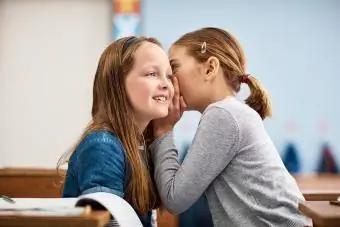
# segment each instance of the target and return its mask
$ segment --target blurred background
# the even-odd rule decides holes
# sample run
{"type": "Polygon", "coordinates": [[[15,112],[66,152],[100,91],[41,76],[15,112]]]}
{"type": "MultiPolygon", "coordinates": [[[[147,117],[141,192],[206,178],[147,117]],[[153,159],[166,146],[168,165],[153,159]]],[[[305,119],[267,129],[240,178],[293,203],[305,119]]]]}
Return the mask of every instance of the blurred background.
{"type": "MultiPolygon", "coordinates": [[[[273,117],[265,121],[266,127],[288,169],[294,173],[337,172],[340,161],[340,106],[336,89],[340,82],[338,69],[340,64],[340,0],[257,0],[195,0],[180,1],[138,0],[113,1],[109,0],[0,0],[0,167],[29,167],[54,168],[60,155],[64,152],[75,142],[90,119],[90,114],[93,78],[101,52],[113,40],[119,37],[129,35],[144,35],[158,37],[166,50],[181,34],[206,26],[216,26],[230,31],[241,42],[248,59],[248,71],[259,79],[270,93],[273,104],[273,117]]],[[[175,129],[176,142],[183,156],[194,135],[200,116],[199,112],[187,112],[175,129]]],[[[243,87],[239,97],[243,100],[247,95],[247,88],[243,87]]]]}

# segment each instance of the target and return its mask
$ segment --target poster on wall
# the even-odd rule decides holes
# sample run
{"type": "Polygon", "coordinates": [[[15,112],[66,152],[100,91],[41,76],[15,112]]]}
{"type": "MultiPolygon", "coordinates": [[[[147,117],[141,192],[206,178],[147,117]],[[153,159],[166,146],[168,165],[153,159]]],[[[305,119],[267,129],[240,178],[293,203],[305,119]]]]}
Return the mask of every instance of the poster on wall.
{"type": "Polygon", "coordinates": [[[113,0],[113,26],[112,35],[114,40],[127,36],[133,36],[131,35],[137,36],[141,35],[141,24],[142,20],[141,15],[141,0],[113,0]]]}

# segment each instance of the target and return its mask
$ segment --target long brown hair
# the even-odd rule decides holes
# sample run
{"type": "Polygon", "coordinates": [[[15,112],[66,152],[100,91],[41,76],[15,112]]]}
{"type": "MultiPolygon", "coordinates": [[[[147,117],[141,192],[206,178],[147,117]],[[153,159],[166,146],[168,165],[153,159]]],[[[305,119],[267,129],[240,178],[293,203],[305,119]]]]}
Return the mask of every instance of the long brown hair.
{"type": "MultiPolygon", "coordinates": [[[[139,150],[140,145],[144,139],[139,130],[134,120],[133,111],[131,104],[126,93],[125,83],[127,74],[131,71],[134,64],[134,54],[138,47],[144,42],[150,42],[155,44],[161,46],[159,42],[154,38],[138,37],[125,37],[117,40],[107,47],[101,55],[94,80],[93,91],[92,120],[86,128],[75,146],[63,155],[58,162],[58,168],[67,162],[77,146],[91,132],[104,130],[114,133],[120,140],[124,146],[127,159],[129,163],[130,175],[130,179],[125,192],[125,198],[139,213],[144,213],[153,208],[159,203],[159,199],[156,188],[153,183],[151,163],[146,150],[144,153],[139,150]]],[[[148,141],[152,140],[153,134],[148,133],[146,140],[148,141]]],[[[151,124],[146,129],[152,129],[151,124]]]]}
{"type": "Polygon", "coordinates": [[[247,83],[250,89],[250,96],[244,101],[264,119],[272,114],[271,102],[265,89],[256,78],[252,76],[248,76],[246,80],[241,80],[246,73],[245,64],[245,55],[238,41],[228,32],[218,28],[208,27],[187,33],[178,39],[172,46],[181,46],[186,47],[187,53],[201,63],[206,62],[209,57],[213,56],[219,59],[220,63],[229,86],[236,92],[239,92],[241,81],[247,83]]]}

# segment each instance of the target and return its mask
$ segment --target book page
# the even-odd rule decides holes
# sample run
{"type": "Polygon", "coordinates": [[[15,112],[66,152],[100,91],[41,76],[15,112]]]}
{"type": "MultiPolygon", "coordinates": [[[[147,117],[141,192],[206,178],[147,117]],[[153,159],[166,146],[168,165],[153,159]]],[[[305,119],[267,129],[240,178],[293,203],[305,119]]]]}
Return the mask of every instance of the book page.
{"type": "Polygon", "coordinates": [[[0,198],[0,209],[2,210],[6,209],[17,210],[41,209],[62,208],[70,208],[75,207],[76,201],[77,203],[77,198],[10,198],[16,202],[14,203],[10,203],[0,198]]]}
{"type": "MultiPolygon", "coordinates": [[[[99,203],[109,211],[114,218],[117,223],[122,227],[143,227],[143,226],[138,216],[134,210],[129,203],[128,203],[122,198],[116,195],[110,193],[100,192],[95,192],[97,193],[93,193],[80,196],[78,200],[77,204],[81,204],[82,200],[86,199],[90,199],[95,201],[99,203]]],[[[119,226],[117,225],[112,225],[115,226],[119,226]]]]}
{"type": "Polygon", "coordinates": [[[4,199],[0,199],[0,215],[19,215],[40,216],[77,216],[81,215],[85,212],[85,208],[75,207],[75,204],[78,198],[11,198],[16,203],[10,203],[4,199]]]}
{"type": "Polygon", "coordinates": [[[12,203],[0,198],[0,215],[19,215],[42,216],[74,216],[83,215],[85,208],[77,206],[83,202],[85,206],[87,202],[86,200],[95,201],[103,206],[107,210],[109,211],[114,218],[107,226],[133,227],[143,227],[138,216],[133,208],[122,198],[114,194],[102,192],[93,193],[84,195],[77,198],[10,198],[16,202],[12,203]]]}

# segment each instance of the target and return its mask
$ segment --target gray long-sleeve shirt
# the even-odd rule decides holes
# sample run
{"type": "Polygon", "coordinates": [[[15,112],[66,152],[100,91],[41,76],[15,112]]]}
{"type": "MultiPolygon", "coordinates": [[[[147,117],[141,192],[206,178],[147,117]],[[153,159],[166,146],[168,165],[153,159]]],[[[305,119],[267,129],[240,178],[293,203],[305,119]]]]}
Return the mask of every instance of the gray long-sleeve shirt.
{"type": "Polygon", "coordinates": [[[206,195],[213,220],[214,226],[254,226],[258,227],[265,226],[311,226],[312,222],[298,211],[298,203],[304,199],[294,179],[285,168],[271,140],[267,134],[260,116],[252,109],[233,97],[225,99],[210,105],[203,113],[196,133],[191,146],[181,166],[180,164],[172,133],[168,133],[154,142],[150,147],[155,166],[155,180],[162,200],[166,208],[174,213],[181,213],[190,207],[202,194],[206,195]]]}

